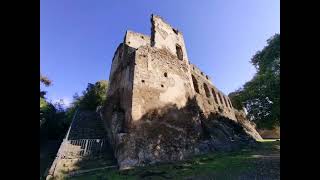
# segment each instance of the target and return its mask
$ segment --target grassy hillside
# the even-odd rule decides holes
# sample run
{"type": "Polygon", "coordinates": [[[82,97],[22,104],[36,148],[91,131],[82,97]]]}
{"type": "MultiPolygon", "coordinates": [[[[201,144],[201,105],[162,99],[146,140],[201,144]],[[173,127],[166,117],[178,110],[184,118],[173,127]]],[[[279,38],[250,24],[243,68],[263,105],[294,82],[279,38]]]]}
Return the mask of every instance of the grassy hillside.
{"type": "Polygon", "coordinates": [[[119,171],[114,169],[104,170],[100,170],[80,175],[80,176],[68,178],[74,180],[117,179],[236,179],[280,179],[280,141],[274,141],[266,140],[260,142],[257,147],[251,148],[245,148],[240,151],[234,152],[225,152],[213,153],[205,155],[197,156],[185,161],[173,163],[161,164],[145,167],[141,167],[129,170],[119,171]]]}

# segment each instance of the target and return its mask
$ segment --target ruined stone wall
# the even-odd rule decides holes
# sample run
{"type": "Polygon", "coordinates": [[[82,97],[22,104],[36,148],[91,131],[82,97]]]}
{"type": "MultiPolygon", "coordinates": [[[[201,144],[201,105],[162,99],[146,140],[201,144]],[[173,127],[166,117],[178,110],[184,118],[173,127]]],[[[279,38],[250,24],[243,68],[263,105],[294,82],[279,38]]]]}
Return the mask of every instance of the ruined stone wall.
{"type": "Polygon", "coordinates": [[[110,83],[108,88],[107,97],[108,100],[104,106],[102,111],[102,115],[104,120],[104,125],[108,132],[109,140],[114,148],[117,143],[118,135],[121,133],[126,132],[130,123],[131,119],[132,96],[133,78],[133,72],[135,52],[135,48],[130,47],[123,43],[121,43],[117,49],[114,56],[110,72],[109,81],[110,83]]]}
{"type": "MultiPolygon", "coordinates": [[[[118,133],[126,133],[132,124],[132,121],[138,121],[145,114],[155,109],[160,109],[166,106],[174,105],[180,108],[184,107],[189,99],[193,99],[195,97],[200,108],[206,117],[211,113],[218,113],[231,119],[236,120],[230,99],[226,96],[213,85],[209,76],[204,74],[199,68],[189,62],[183,36],[181,32],[173,28],[160,17],[152,15],[151,20],[152,24],[151,33],[151,37],[143,34],[131,31],[127,31],[125,35],[124,42],[119,45],[113,58],[110,74],[110,82],[109,89],[107,94],[110,107],[106,108],[105,114],[111,123],[107,122],[105,126],[109,128],[118,133]],[[109,124],[114,124],[118,121],[122,122],[112,129],[109,124]]],[[[116,136],[111,139],[117,139],[116,136]]]]}
{"type": "Polygon", "coordinates": [[[131,48],[136,48],[136,49],[142,46],[150,45],[151,39],[150,41],[150,36],[135,32],[129,31],[127,31],[125,36],[124,43],[125,44],[128,46],[133,47],[131,48]]]}
{"type": "Polygon", "coordinates": [[[193,96],[192,88],[188,74],[188,64],[180,60],[174,55],[166,49],[159,49],[148,46],[144,46],[136,51],[133,90],[133,97],[132,112],[133,120],[138,120],[145,114],[154,109],[162,108],[169,105],[176,105],[179,109],[185,106],[188,99],[193,96]]]}
{"type": "Polygon", "coordinates": [[[120,169],[128,168],[133,166],[165,161],[180,160],[191,155],[210,151],[234,148],[243,142],[249,141],[256,138],[246,131],[255,131],[255,128],[249,128],[245,131],[244,123],[238,123],[230,99],[215,87],[210,78],[189,61],[182,33],[172,27],[161,18],[153,15],[151,19],[152,24],[151,37],[143,34],[127,31],[123,42],[118,47],[114,56],[110,76],[110,83],[107,95],[107,100],[102,113],[110,142],[113,147],[120,169]]]}
{"type": "Polygon", "coordinates": [[[237,120],[236,119],[232,105],[230,100],[228,96],[224,95],[221,91],[216,88],[211,81],[209,76],[204,74],[203,72],[194,65],[191,65],[191,69],[192,71],[191,73],[195,91],[195,95],[198,103],[200,107],[206,116],[210,114],[211,113],[218,113],[229,118],[233,120],[237,120]]]}
{"type": "Polygon", "coordinates": [[[151,46],[152,46],[159,49],[165,49],[169,50],[172,54],[177,54],[177,45],[181,47],[183,54],[183,61],[188,61],[188,58],[186,49],[182,33],[176,29],[173,28],[160,17],[155,15],[152,15],[151,20],[152,25],[151,34],[151,46]]]}

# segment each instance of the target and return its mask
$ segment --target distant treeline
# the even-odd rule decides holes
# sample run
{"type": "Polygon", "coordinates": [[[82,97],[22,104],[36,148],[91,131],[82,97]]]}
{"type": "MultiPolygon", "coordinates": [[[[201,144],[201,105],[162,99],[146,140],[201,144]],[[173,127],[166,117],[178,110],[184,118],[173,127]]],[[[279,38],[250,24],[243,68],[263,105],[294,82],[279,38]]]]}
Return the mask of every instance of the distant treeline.
{"type": "MultiPolygon", "coordinates": [[[[80,97],[77,93],[73,97],[73,101],[69,107],[65,108],[64,107],[63,101],[55,103],[49,102],[45,96],[47,92],[40,89],[40,143],[44,143],[50,140],[61,140],[63,139],[75,113],[76,109],[96,110],[97,107],[102,105],[106,98],[106,93],[108,86],[108,81],[104,80],[100,80],[94,84],[89,83],[85,91],[83,91],[80,97]]],[[[52,85],[52,81],[48,78],[40,74],[40,83],[46,87],[52,85]]]]}

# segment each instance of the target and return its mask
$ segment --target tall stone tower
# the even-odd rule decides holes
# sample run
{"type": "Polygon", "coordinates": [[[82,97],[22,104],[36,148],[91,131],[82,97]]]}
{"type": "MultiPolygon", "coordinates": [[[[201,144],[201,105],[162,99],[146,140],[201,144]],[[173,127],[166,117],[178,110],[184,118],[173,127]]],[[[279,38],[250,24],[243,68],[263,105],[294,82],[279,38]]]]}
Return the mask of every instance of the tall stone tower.
{"type": "Polygon", "coordinates": [[[107,100],[102,112],[104,125],[108,133],[108,137],[113,149],[119,165],[121,169],[129,168],[133,166],[148,164],[163,161],[181,160],[185,157],[214,150],[222,150],[234,148],[241,142],[250,142],[260,137],[253,128],[248,127],[237,121],[237,112],[232,106],[230,99],[215,87],[208,76],[189,61],[183,35],[180,31],[172,27],[159,16],[151,15],[151,36],[130,31],[126,32],[124,40],[118,47],[113,57],[109,80],[110,85],[107,94],[107,100]]]}

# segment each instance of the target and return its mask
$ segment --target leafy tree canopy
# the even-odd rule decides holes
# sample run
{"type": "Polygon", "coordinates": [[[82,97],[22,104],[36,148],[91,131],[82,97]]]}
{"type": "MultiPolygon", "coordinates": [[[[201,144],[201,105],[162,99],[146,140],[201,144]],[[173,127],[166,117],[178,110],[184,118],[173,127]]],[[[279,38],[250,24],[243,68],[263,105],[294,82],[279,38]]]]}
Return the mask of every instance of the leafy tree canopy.
{"type": "Polygon", "coordinates": [[[257,72],[253,78],[253,79],[243,85],[243,87],[229,94],[229,96],[235,108],[240,109],[244,107],[248,110],[248,117],[252,120],[256,122],[259,128],[266,128],[270,129],[276,126],[280,126],[280,34],[276,34],[267,40],[267,46],[260,51],[259,51],[252,57],[251,62],[257,70],[257,72]]]}
{"type": "Polygon", "coordinates": [[[50,86],[52,83],[52,81],[47,77],[40,74],[40,83],[42,83],[46,86],[50,86]]]}
{"type": "MultiPolygon", "coordinates": [[[[42,84],[47,87],[51,85],[52,83],[52,81],[47,77],[40,74],[40,84],[42,84]]],[[[46,98],[43,96],[45,96],[47,92],[42,90],[41,89],[40,87],[40,97],[42,98],[46,98]]]]}
{"type": "Polygon", "coordinates": [[[100,80],[94,84],[88,83],[86,90],[82,92],[82,96],[77,95],[76,93],[73,97],[73,101],[71,107],[68,108],[67,113],[68,118],[72,119],[73,116],[77,108],[83,109],[96,111],[94,110],[96,110],[98,106],[102,106],[106,99],[106,95],[108,87],[108,81],[104,80],[100,80]]]}
{"type": "MultiPolygon", "coordinates": [[[[50,102],[47,101],[45,97],[46,91],[42,91],[40,88],[40,142],[44,142],[49,139],[62,139],[70,123],[70,122],[65,113],[62,102],[59,102],[54,104],[50,102]]],[[[40,75],[40,84],[44,84],[47,87],[51,85],[52,85],[52,81],[48,78],[44,76],[40,75]]]]}

